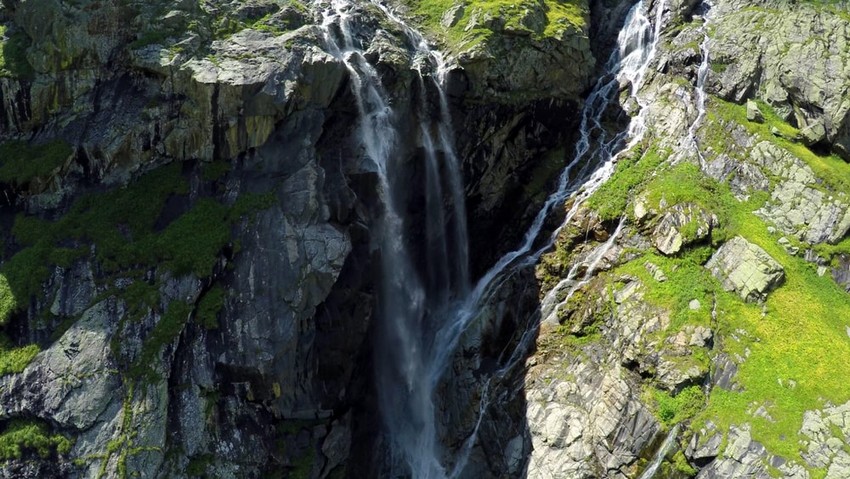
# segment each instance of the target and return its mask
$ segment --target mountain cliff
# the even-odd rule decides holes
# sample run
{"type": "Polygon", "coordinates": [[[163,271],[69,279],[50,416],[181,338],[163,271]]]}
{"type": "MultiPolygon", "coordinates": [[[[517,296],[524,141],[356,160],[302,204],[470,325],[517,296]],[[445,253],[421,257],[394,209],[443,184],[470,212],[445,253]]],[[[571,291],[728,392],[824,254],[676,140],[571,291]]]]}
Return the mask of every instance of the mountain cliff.
{"type": "Polygon", "coordinates": [[[2,0],[0,13],[0,214],[0,478],[357,477],[714,478],[739,477],[840,478],[850,476],[850,390],[841,372],[850,359],[850,197],[850,11],[843,2],[774,0],[614,0],[311,2],[292,0],[174,1],[2,0]]]}

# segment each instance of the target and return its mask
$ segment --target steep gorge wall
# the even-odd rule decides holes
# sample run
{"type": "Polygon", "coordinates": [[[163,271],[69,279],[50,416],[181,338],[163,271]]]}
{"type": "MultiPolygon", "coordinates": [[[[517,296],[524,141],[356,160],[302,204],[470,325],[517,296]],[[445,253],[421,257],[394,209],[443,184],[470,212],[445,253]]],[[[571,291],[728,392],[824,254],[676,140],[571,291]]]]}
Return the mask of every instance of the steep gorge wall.
{"type": "MultiPolygon", "coordinates": [[[[376,255],[371,229],[380,210],[372,166],[359,148],[354,127],[358,117],[344,66],[325,51],[316,5],[281,2],[81,2],[4,0],[0,15],[3,54],[0,69],[0,182],[5,196],[2,311],[4,374],[0,381],[0,443],[4,444],[2,475],[9,477],[151,477],[288,477],[367,476],[385,460],[373,454],[386,448],[376,429],[370,346],[376,255]]],[[[583,24],[546,37],[546,24],[532,24],[530,32],[506,29],[497,20],[480,28],[492,32],[486,41],[454,54],[459,64],[450,74],[450,95],[467,185],[477,270],[485,268],[500,249],[510,247],[526,214],[515,205],[537,203],[570,140],[569,125],[596,66],[588,41],[589,19],[585,11],[583,24]]],[[[405,138],[417,137],[403,118],[419,114],[417,95],[435,99],[414,82],[410,47],[376,9],[364,3],[355,15],[371,45],[368,54],[390,90],[405,138]]],[[[494,464],[488,475],[521,470],[522,457],[494,464]]],[[[401,144],[406,163],[421,157],[420,144],[401,144]]],[[[522,428],[521,411],[503,419],[522,428]]],[[[489,434],[502,435],[494,421],[489,434]]]]}

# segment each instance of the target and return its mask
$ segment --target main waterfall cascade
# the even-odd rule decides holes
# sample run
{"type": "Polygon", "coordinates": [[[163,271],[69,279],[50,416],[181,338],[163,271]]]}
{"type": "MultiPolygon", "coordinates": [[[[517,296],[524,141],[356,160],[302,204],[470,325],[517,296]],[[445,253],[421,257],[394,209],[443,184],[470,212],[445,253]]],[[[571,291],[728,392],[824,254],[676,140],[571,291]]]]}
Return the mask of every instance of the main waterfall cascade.
{"type": "MultiPolygon", "coordinates": [[[[630,96],[643,108],[639,92],[660,36],[664,2],[657,5],[654,21],[649,21],[647,4],[642,0],[629,11],[617,42],[618,46],[605,65],[605,72],[590,93],[581,113],[580,136],[573,156],[560,175],[556,190],[549,196],[529,227],[519,247],[500,258],[474,286],[469,288],[466,222],[459,160],[454,150],[448,102],[443,85],[447,68],[442,55],[431,48],[425,38],[382,3],[373,3],[403,32],[413,52],[420,90],[425,91],[429,83],[438,93],[440,112],[429,117],[424,100],[419,109],[417,129],[424,154],[425,230],[425,272],[415,269],[402,211],[407,189],[398,152],[400,139],[392,103],[376,69],[367,60],[352,11],[357,7],[348,0],[333,0],[323,13],[323,24],[328,50],[348,68],[359,114],[358,137],[366,156],[373,162],[377,172],[383,210],[379,238],[382,274],[379,292],[380,337],[376,346],[376,375],[380,409],[392,447],[393,463],[415,478],[436,479],[461,476],[477,437],[478,429],[492,401],[493,385],[508,375],[526,355],[536,335],[536,321],[530,317],[515,349],[503,352],[497,367],[482,379],[478,416],[454,458],[441,445],[435,394],[467,329],[477,321],[489,299],[518,271],[534,265],[542,254],[551,248],[560,230],[571,221],[581,204],[611,176],[618,155],[641,140],[646,130],[642,109],[623,132],[611,133],[602,124],[607,105],[617,101],[621,86],[629,85],[630,96]],[[548,216],[572,197],[572,205],[561,225],[548,238],[540,238],[548,216]]],[[[543,301],[543,319],[555,314],[566,289],[569,296],[592,274],[605,251],[597,253],[581,279],[573,270],[543,301]]]]}
{"type": "Polygon", "coordinates": [[[429,48],[423,37],[408,26],[383,5],[378,4],[390,20],[398,24],[415,50],[419,84],[424,98],[427,82],[433,84],[439,94],[439,109],[436,125],[430,124],[424,102],[419,107],[419,132],[425,158],[425,272],[416,271],[408,247],[409,242],[400,213],[408,185],[403,184],[402,164],[398,161],[399,138],[390,99],[375,68],[368,63],[351,15],[354,5],[344,0],[334,0],[324,14],[323,24],[329,49],[349,70],[359,113],[359,138],[367,157],[373,161],[377,170],[384,209],[380,237],[382,275],[380,289],[380,337],[377,343],[376,374],[380,408],[393,448],[393,462],[403,462],[415,477],[432,478],[447,477],[442,462],[435,417],[434,392],[446,358],[451,357],[441,333],[452,316],[449,312],[451,303],[468,289],[468,261],[466,225],[460,169],[453,145],[447,98],[441,84],[445,65],[441,56],[429,48]],[[448,188],[452,211],[446,211],[443,191],[448,188]],[[426,67],[438,72],[438,80],[426,75],[426,67]]]}

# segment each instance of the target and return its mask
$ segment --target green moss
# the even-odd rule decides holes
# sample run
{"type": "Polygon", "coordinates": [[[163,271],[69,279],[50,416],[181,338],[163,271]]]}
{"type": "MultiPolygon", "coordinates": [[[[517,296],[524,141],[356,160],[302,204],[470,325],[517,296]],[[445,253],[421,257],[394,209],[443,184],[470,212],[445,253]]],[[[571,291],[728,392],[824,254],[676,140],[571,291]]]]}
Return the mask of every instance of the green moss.
{"type": "Polygon", "coordinates": [[[160,263],[178,275],[193,273],[199,277],[209,276],[218,260],[218,255],[230,238],[230,210],[216,200],[208,199],[200,199],[190,211],[173,222],[160,234],[153,237],[141,247],[148,264],[160,263]]]}
{"type": "Polygon", "coordinates": [[[163,348],[174,341],[182,331],[192,312],[192,306],[182,301],[172,301],[165,312],[144,341],[141,352],[130,368],[129,373],[132,378],[154,381],[158,379],[154,366],[159,363],[158,358],[163,348]]]}
{"type": "Polygon", "coordinates": [[[220,285],[216,285],[204,294],[198,304],[195,321],[206,329],[210,330],[218,328],[218,315],[224,305],[225,294],[223,289],[220,285]]]}
{"type": "MultiPolygon", "coordinates": [[[[723,229],[729,222],[730,211],[737,206],[737,202],[732,195],[728,185],[717,181],[702,174],[698,166],[687,162],[681,162],[674,166],[656,169],[655,175],[646,187],[648,204],[652,208],[658,208],[664,202],[669,205],[676,205],[688,203],[695,204],[718,216],[721,229],[712,233],[719,236],[723,229]]],[[[686,226],[683,235],[687,236],[688,231],[686,226]]]]}
{"type": "Polygon", "coordinates": [[[57,453],[66,454],[70,451],[72,444],[69,439],[59,434],[50,434],[46,426],[39,422],[24,420],[13,420],[0,431],[0,460],[20,459],[26,453],[34,453],[42,458],[46,459],[57,453]]]}
{"type": "Polygon", "coordinates": [[[212,463],[214,459],[214,456],[210,454],[203,454],[192,457],[187,465],[186,472],[190,477],[194,477],[205,476],[208,468],[212,463]]]}
{"type": "Polygon", "coordinates": [[[41,243],[38,247],[24,249],[3,264],[0,270],[0,275],[6,278],[13,299],[6,302],[7,306],[13,306],[4,310],[3,322],[7,321],[10,315],[21,308],[27,307],[30,303],[31,298],[40,292],[43,282],[47,280],[50,274],[49,264],[52,249],[41,243]]]}
{"type": "Polygon", "coordinates": [[[672,459],[673,467],[674,465],[675,470],[687,477],[694,477],[698,471],[692,466],[688,462],[681,450],[680,450],[675,453],[672,459]]]}
{"type": "MultiPolygon", "coordinates": [[[[815,266],[799,257],[789,255],[777,242],[778,236],[768,232],[766,223],[753,213],[768,200],[768,193],[755,192],[744,202],[737,200],[726,185],[704,178],[695,166],[684,163],[676,166],[641,167],[641,160],[619,167],[608,185],[587,203],[613,216],[626,210],[631,198],[645,191],[651,207],[659,205],[662,198],[670,205],[682,202],[693,202],[719,215],[722,227],[712,233],[711,243],[686,248],[680,256],[670,258],[649,252],[614,270],[611,275],[626,274],[639,277],[645,285],[645,300],[671,311],[671,327],[664,334],[674,334],[687,324],[712,325],[720,351],[748,358],[739,365],[736,379],[742,391],[713,390],[702,412],[695,417],[695,423],[711,420],[722,429],[746,423],[751,424],[753,439],[760,442],[772,453],[788,458],[799,457],[803,412],[830,404],[842,404],[850,400],[850,383],[844,380],[841,365],[850,364],[850,346],[846,334],[846,318],[850,317],[850,297],[828,277],[818,277],[815,266]],[[744,302],[735,294],[724,290],[703,265],[719,243],[737,234],[762,248],[783,266],[786,276],[785,285],[769,294],[764,306],[744,302]],[[656,282],[643,266],[648,260],[660,266],[669,279],[662,283],[656,282]],[[772,419],[753,416],[752,411],[763,405],[772,419]],[[697,299],[704,305],[694,312],[687,307],[691,299],[697,299]],[[712,321],[710,312],[716,301],[717,321],[712,321]],[[650,181],[642,179],[653,175],[650,181]]],[[[766,125],[745,122],[745,107],[713,101],[709,121],[730,120],[746,125],[751,132],[788,150],[808,163],[818,176],[824,177],[828,186],[836,190],[850,184],[850,166],[836,158],[817,156],[805,147],[769,134],[769,123],[779,121],[765,107],[766,125]]],[[[659,410],[668,424],[674,422],[683,415],[675,398],[659,398],[659,410]]],[[[850,252],[850,239],[833,246],[821,245],[816,249],[825,256],[850,252]]],[[[715,151],[724,152],[727,141],[719,137],[715,151]]],[[[693,357],[701,364],[708,360],[703,357],[693,357]]],[[[694,412],[688,407],[686,417],[694,412]]]]}
{"type": "Polygon", "coordinates": [[[47,177],[60,167],[73,153],[72,147],[62,140],[58,140],[40,145],[32,145],[22,141],[10,141],[0,145],[0,181],[10,184],[23,185],[34,179],[47,177]]]}
{"type": "Polygon", "coordinates": [[[21,347],[14,347],[6,337],[0,337],[0,367],[0,376],[15,373],[19,373],[23,371],[40,351],[39,346],[34,344],[21,347]]]}
{"type": "MultiPolygon", "coordinates": [[[[97,269],[109,276],[118,275],[135,280],[119,294],[127,302],[129,319],[138,318],[159,304],[158,272],[168,271],[176,275],[193,274],[202,278],[211,275],[223,251],[231,241],[232,226],[262,209],[270,207],[277,200],[274,194],[240,196],[233,206],[229,207],[212,198],[201,198],[184,213],[171,219],[172,212],[164,211],[166,203],[173,198],[178,205],[189,202],[183,196],[188,190],[187,182],[181,173],[181,164],[174,163],[149,173],[124,188],[107,192],[90,194],[77,199],[65,215],[52,222],[25,215],[17,216],[12,231],[15,245],[22,247],[0,267],[0,326],[18,310],[29,306],[33,297],[41,293],[42,287],[56,266],[69,267],[76,260],[94,250],[97,269]]],[[[210,308],[204,311],[203,324],[211,327],[215,322],[210,308]]],[[[217,299],[218,290],[214,290],[210,300],[217,299]]],[[[119,293],[112,287],[110,293],[119,293]]]]}
{"type": "Polygon", "coordinates": [[[216,161],[202,165],[202,178],[206,181],[216,181],[226,176],[231,169],[231,165],[227,162],[223,161],[216,161]]]}
{"type": "Polygon", "coordinates": [[[241,195],[236,201],[230,211],[229,219],[234,222],[246,216],[250,218],[256,212],[267,209],[273,206],[278,201],[273,193],[266,194],[249,194],[241,195]]]}
{"type": "Polygon", "coordinates": [[[623,157],[617,165],[615,172],[611,179],[600,187],[588,200],[586,204],[591,208],[597,211],[602,219],[607,221],[621,217],[626,210],[627,205],[641,189],[641,185],[651,177],[651,173],[664,161],[666,155],[660,153],[656,150],[651,150],[642,155],[639,151],[623,157]]]}
{"type": "Polygon", "coordinates": [[[409,5],[424,27],[433,33],[443,36],[453,49],[467,49],[479,43],[487,41],[496,30],[507,29],[517,32],[524,32],[538,40],[553,37],[560,38],[567,30],[580,31],[585,29],[589,22],[589,9],[587,0],[547,0],[541,4],[528,0],[517,2],[502,0],[492,0],[478,1],[466,5],[462,16],[456,24],[449,28],[444,28],[441,24],[442,16],[457,3],[452,0],[408,0],[409,5]],[[542,17],[541,23],[522,21],[526,15],[533,15],[536,10],[542,17]]]}
{"type": "Polygon", "coordinates": [[[676,395],[671,395],[663,391],[655,390],[650,391],[651,402],[654,406],[654,411],[662,424],[669,428],[675,425],[691,419],[699,413],[703,408],[706,399],[704,394],[699,386],[691,386],[684,389],[676,395]]]}
{"type": "MultiPolygon", "coordinates": [[[[814,152],[804,145],[771,133],[771,127],[775,127],[784,135],[792,138],[796,136],[796,129],[779,118],[765,102],[759,102],[760,108],[765,117],[765,123],[749,122],[746,118],[746,106],[728,102],[716,98],[711,100],[711,113],[709,119],[715,119],[731,120],[744,126],[748,132],[763,140],[769,141],[786,150],[806,163],[812,169],[816,176],[824,181],[827,187],[835,191],[850,191],[850,165],[836,155],[820,155],[814,152]]],[[[714,145],[718,152],[725,152],[723,135],[714,135],[717,139],[714,145]]]]}
{"type": "Polygon", "coordinates": [[[17,308],[17,301],[8,281],[4,275],[0,274],[0,326],[5,325],[8,321],[11,315],[17,308]]]}
{"type": "Polygon", "coordinates": [[[10,33],[6,26],[0,24],[0,77],[11,77],[25,79],[33,78],[34,72],[26,57],[26,51],[32,42],[21,29],[10,33]]]}

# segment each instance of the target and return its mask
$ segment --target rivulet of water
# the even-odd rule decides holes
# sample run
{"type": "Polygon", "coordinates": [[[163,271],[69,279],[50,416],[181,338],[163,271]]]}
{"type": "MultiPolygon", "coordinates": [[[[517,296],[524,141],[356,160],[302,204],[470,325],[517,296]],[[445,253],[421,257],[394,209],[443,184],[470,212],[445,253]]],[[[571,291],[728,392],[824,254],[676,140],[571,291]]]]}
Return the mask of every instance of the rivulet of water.
{"type": "Polygon", "coordinates": [[[696,135],[697,130],[701,125],[706,114],[706,94],[705,87],[710,67],[709,32],[708,28],[712,5],[709,0],[703,0],[703,23],[700,29],[702,33],[703,37],[700,47],[702,58],[697,74],[696,89],[695,88],[696,98],[697,116],[689,127],[688,136],[694,147],[701,167],[705,165],[705,160],[704,155],[698,143],[696,135]]]}

